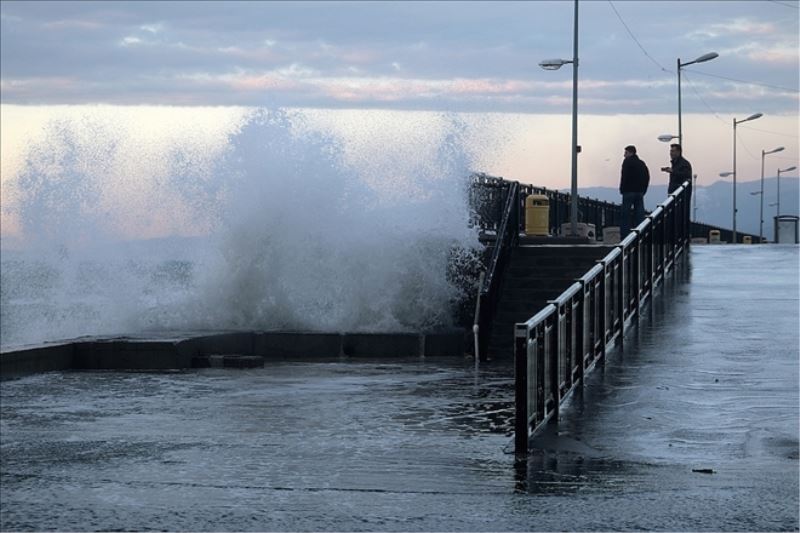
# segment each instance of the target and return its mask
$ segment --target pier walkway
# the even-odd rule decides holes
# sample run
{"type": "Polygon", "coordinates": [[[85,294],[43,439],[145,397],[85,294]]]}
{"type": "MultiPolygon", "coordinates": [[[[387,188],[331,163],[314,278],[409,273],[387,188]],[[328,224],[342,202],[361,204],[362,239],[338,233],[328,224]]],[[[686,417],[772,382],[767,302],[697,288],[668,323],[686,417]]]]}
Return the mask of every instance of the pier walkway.
{"type": "Polygon", "coordinates": [[[798,370],[799,353],[798,246],[692,246],[687,262],[663,283],[634,326],[627,330],[623,350],[612,351],[560,407],[559,420],[532,436],[530,455],[520,460],[513,452],[514,403],[513,362],[505,358],[486,362],[461,357],[286,361],[269,361],[263,369],[210,368],[158,373],[92,372],[51,372],[0,383],[1,530],[126,530],[503,531],[512,530],[797,531],[798,523],[798,370]]]}

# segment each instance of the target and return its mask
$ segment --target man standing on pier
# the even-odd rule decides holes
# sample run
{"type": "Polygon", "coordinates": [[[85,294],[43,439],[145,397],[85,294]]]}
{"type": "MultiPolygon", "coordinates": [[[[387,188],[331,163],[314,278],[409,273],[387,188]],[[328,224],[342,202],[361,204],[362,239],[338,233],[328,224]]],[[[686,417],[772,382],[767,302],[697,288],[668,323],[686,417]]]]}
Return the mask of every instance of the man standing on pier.
{"type": "Polygon", "coordinates": [[[686,223],[690,224],[690,212],[692,189],[692,168],[690,163],[682,155],[682,148],[680,144],[670,144],[670,152],[671,166],[662,168],[661,170],[669,173],[668,193],[671,193],[678,189],[684,182],[688,181],[688,186],[686,191],[685,200],[686,223]]]}
{"type": "Polygon", "coordinates": [[[619,190],[622,196],[622,212],[620,230],[620,236],[623,240],[633,227],[638,226],[644,219],[645,212],[644,205],[644,196],[648,188],[650,176],[646,164],[636,154],[636,146],[630,145],[624,149],[624,159],[622,165],[619,190]],[[633,221],[631,222],[631,211],[633,211],[633,221]]]}
{"type": "Polygon", "coordinates": [[[670,144],[670,151],[671,167],[662,167],[662,170],[669,173],[669,178],[668,193],[672,193],[682,185],[685,181],[689,180],[689,191],[691,191],[691,185],[692,169],[691,165],[682,155],[682,148],[680,144],[670,144]]]}

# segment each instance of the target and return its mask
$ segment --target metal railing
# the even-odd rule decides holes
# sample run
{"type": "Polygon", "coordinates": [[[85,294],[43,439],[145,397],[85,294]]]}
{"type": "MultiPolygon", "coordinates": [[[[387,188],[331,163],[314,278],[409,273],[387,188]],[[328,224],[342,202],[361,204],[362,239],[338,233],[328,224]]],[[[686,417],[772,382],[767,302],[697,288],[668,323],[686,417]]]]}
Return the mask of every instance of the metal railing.
{"type": "MultiPolygon", "coordinates": [[[[520,185],[520,200],[522,207],[521,230],[524,230],[524,205],[525,197],[531,194],[545,195],[548,199],[549,215],[549,228],[553,234],[558,234],[561,224],[569,221],[571,195],[554,190],[530,185],[520,185]]],[[[579,197],[578,202],[579,221],[594,225],[598,234],[602,234],[602,228],[609,226],[619,226],[621,214],[620,205],[586,197],[579,197]]]]}
{"type": "MultiPolygon", "coordinates": [[[[502,217],[507,193],[510,182],[504,179],[479,173],[472,176],[471,198],[470,202],[474,212],[474,223],[485,232],[493,233],[498,230],[502,217]]],[[[524,217],[525,213],[524,204],[526,197],[531,194],[547,195],[549,212],[548,228],[556,234],[561,224],[569,221],[571,194],[526,184],[519,184],[519,191],[517,200],[519,204],[519,230],[524,232],[525,224],[524,217]]],[[[599,234],[602,234],[602,228],[608,226],[619,226],[620,218],[620,205],[584,197],[579,197],[578,203],[579,221],[594,224],[599,234]]]]}
{"type": "MultiPolygon", "coordinates": [[[[474,223],[485,232],[496,233],[501,221],[507,192],[510,182],[502,178],[479,173],[472,176],[471,198],[470,202],[474,212],[474,223]]],[[[569,220],[570,194],[526,184],[519,184],[520,222],[520,231],[524,231],[525,223],[525,212],[524,205],[525,197],[530,194],[541,194],[547,196],[549,204],[549,228],[552,232],[569,220]]],[[[579,214],[579,222],[594,223],[598,237],[603,234],[603,228],[611,226],[620,226],[621,218],[621,205],[586,197],[580,197],[578,206],[579,214]]],[[[708,238],[710,230],[719,230],[721,241],[732,242],[732,230],[700,222],[694,221],[691,225],[691,237],[708,238]]],[[[753,243],[759,242],[759,237],[753,234],[737,232],[737,240],[740,244],[746,236],[750,237],[753,243]]]]}
{"type": "Polygon", "coordinates": [[[473,328],[476,350],[476,357],[486,358],[492,324],[496,310],[499,297],[502,274],[510,259],[511,252],[519,239],[519,221],[520,217],[519,194],[519,182],[503,182],[508,185],[505,188],[505,200],[499,224],[496,228],[496,234],[493,251],[480,285],[473,328]]]}
{"type": "Polygon", "coordinates": [[[577,385],[582,385],[584,377],[605,354],[612,343],[622,344],[626,328],[633,319],[638,319],[642,305],[654,295],[654,291],[686,250],[690,239],[689,205],[685,183],[660,205],[616,247],[558,297],[526,322],[515,324],[514,333],[515,385],[515,450],[517,454],[527,454],[530,436],[552,417],[557,417],[561,403],[577,385]]]}
{"type": "MultiPolygon", "coordinates": [[[[501,178],[479,173],[473,175],[470,191],[470,203],[473,209],[473,223],[480,228],[486,238],[495,240],[492,254],[488,259],[483,282],[479,284],[479,289],[472,326],[476,356],[486,359],[493,319],[496,313],[503,273],[510,259],[511,252],[525,228],[524,207],[525,197],[530,194],[543,194],[549,198],[549,227],[554,230],[569,219],[570,195],[546,188],[524,185],[501,178]]],[[[579,198],[580,220],[593,223],[600,232],[605,225],[617,225],[619,218],[619,205],[587,198],[579,198]]]]}

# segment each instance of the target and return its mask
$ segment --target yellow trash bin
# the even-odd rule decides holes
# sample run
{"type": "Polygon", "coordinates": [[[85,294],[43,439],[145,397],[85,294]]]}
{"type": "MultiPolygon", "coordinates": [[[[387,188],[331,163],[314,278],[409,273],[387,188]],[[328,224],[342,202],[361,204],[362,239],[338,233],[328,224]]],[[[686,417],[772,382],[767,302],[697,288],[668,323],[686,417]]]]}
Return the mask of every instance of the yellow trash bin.
{"type": "Polygon", "coordinates": [[[525,234],[530,236],[533,235],[545,236],[549,235],[549,201],[547,195],[531,194],[526,197],[525,202],[525,234]]]}
{"type": "Polygon", "coordinates": [[[743,236],[743,244],[752,244],[752,237],[750,236],[743,236]]]}
{"type": "Polygon", "coordinates": [[[718,230],[710,230],[709,233],[709,243],[719,243],[721,242],[720,235],[720,231],[718,230]]]}

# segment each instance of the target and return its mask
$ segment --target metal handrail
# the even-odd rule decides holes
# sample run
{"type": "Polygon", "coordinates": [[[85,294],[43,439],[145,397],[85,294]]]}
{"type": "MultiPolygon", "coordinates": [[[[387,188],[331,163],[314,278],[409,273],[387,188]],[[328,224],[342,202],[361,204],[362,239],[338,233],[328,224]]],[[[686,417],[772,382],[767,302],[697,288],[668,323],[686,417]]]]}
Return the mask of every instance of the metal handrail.
{"type": "Polygon", "coordinates": [[[485,276],[485,272],[481,272],[479,278],[477,286],[478,288],[478,293],[476,299],[476,303],[473,324],[474,348],[476,361],[480,356],[479,336],[480,332],[480,323],[481,295],[483,288],[483,284],[485,276]]]}
{"type": "Polygon", "coordinates": [[[527,453],[530,436],[552,417],[557,415],[561,403],[576,387],[583,384],[585,375],[598,361],[602,360],[612,343],[623,344],[626,329],[633,319],[639,319],[641,306],[654,295],[653,290],[673,268],[677,258],[685,253],[690,237],[689,210],[686,191],[689,184],[688,180],[660,205],[621,242],[593,267],[558,297],[526,322],[514,324],[515,389],[515,451],[521,455],[527,453]]]}
{"type": "Polygon", "coordinates": [[[519,183],[515,182],[511,182],[508,191],[501,221],[497,234],[493,254],[487,269],[482,290],[483,294],[489,292],[493,284],[496,284],[498,265],[504,253],[509,250],[508,245],[513,243],[518,235],[514,227],[510,225],[510,219],[513,217],[519,183]]]}
{"type": "Polygon", "coordinates": [[[474,334],[476,338],[476,357],[483,356],[485,359],[492,326],[492,322],[496,309],[502,274],[512,250],[519,237],[518,227],[519,211],[519,182],[509,182],[508,189],[500,225],[497,232],[494,249],[486,271],[476,305],[477,321],[477,329],[473,326],[474,334]]]}

